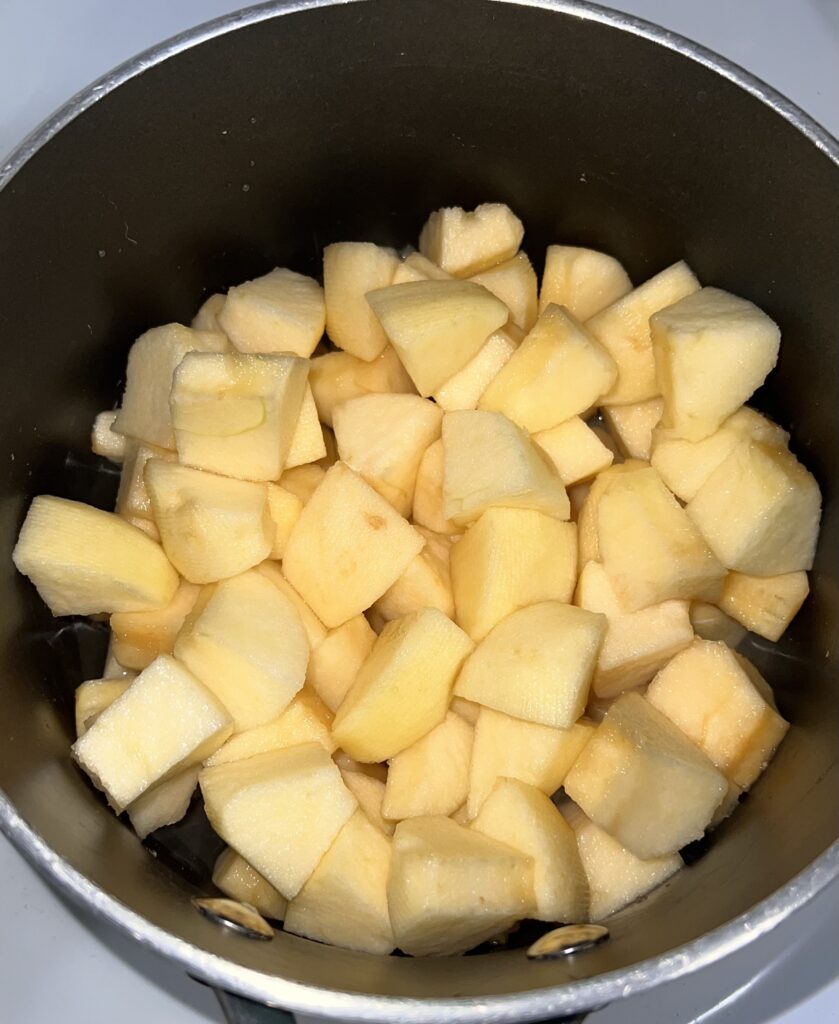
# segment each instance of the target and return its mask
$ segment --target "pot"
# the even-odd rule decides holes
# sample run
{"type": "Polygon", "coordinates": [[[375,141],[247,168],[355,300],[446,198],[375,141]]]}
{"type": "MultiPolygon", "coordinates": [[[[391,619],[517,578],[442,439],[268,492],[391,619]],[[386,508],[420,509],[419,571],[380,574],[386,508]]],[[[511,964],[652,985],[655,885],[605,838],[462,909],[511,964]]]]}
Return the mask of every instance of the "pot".
{"type": "Polygon", "coordinates": [[[483,0],[302,0],[259,6],[184,34],[118,69],[74,99],[28,139],[0,171],[0,278],[4,394],[0,415],[3,498],[0,508],[3,710],[0,725],[0,826],[22,853],[70,896],[212,985],[265,1004],[336,1018],[409,1024],[526,1021],[574,1015],[674,979],[728,955],[778,924],[839,874],[839,717],[836,700],[839,533],[837,444],[839,377],[839,145],[793,105],[741,70],[690,42],[629,17],[571,0],[520,3],[483,0]],[[771,681],[792,730],[746,803],[712,837],[701,857],[658,892],[610,920],[611,941],[568,959],[533,963],[519,949],[428,960],[362,955],[279,933],[271,942],[253,942],[196,913],[191,898],[206,891],[215,846],[199,810],[153,839],[154,858],[109,810],[70,761],[73,687],[101,671],[105,629],[72,620],[53,621],[8,557],[28,503],[38,492],[77,497],[106,506],[113,498],[114,476],[86,451],[93,416],[118,401],[128,345],[149,324],[189,319],[204,295],[279,265],[317,274],[324,244],[357,238],[398,245],[416,237],[427,211],[445,204],[473,205],[488,199],[508,202],[527,224],[526,250],[538,261],[547,244],[561,240],[615,253],[637,283],[682,257],[703,281],[749,297],[781,324],[785,340],[779,364],[756,403],[793,433],[795,449],[822,484],[826,510],[810,599],[778,647],[753,639],[745,651],[771,681]]]}

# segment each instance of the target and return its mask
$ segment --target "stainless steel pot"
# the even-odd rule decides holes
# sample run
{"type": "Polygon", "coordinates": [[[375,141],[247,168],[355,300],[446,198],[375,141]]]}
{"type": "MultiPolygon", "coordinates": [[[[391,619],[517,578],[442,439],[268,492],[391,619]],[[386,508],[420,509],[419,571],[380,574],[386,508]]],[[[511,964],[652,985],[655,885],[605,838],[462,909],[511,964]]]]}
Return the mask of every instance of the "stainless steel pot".
{"type": "Polygon", "coordinates": [[[528,1021],[576,1014],[684,975],[727,955],[778,924],[839,874],[839,715],[836,702],[839,523],[836,498],[839,371],[839,145],[797,108],[743,71],[690,42],[629,17],[571,0],[535,3],[475,0],[370,0],[348,3],[307,1],[259,6],[183,35],[125,65],[77,97],[28,139],[0,171],[0,276],[4,398],[0,406],[0,457],[5,468],[0,513],[3,698],[0,715],[0,826],[21,851],[65,892],[199,978],[262,1003],[344,1019],[419,1023],[528,1021]],[[747,803],[715,835],[704,855],[656,894],[613,918],[611,942],[565,961],[529,962],[520,950],[424,961],[350,953],[283,934],[261,944],[222,930],[195,912],[190,898],[206,889],[213,844],[199,813],[157,840],[156,859],[107,810],[68,759],[73,685],[101,669],[102,633],[78,622],[53,623],[8,558],[24,509],[35,492],[61,493],[107,504],[114,482],[85,452],[93,414],[115,403],[127,346],[147,324],[189,317],[205,293],[280,264],[315,273],[323,244],[354,236],[398,244],[415,235],[427,210],[446,203],[471,204],[489,199],[509,201],[526,220],[528,251],[537,258],[549,241],[567,240],[615,252],[638,281],[683,256],[703,280],[751,297],[783,325],[782,363],[760,395],[760,405],[794,431],[795,444],[824,487],[826,510],[811,599],[778,649],[754,640],[749,653],[775,684],[779,705],[794,727],[747,803]]]}

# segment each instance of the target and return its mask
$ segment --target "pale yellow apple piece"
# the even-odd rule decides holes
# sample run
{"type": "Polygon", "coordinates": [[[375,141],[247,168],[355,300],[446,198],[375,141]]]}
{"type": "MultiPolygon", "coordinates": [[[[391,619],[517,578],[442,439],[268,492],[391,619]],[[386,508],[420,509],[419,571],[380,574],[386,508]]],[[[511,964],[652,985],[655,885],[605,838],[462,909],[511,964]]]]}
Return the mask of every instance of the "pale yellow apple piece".
{"type": "Polygon", "coordinates": [[[106,654],[105,665],[102,674],[102,678],[109,679],[123,679],[132,680],[137,677],[138,671],[128,669],[119,663],[113,652],[113,637],[110,638],[106,654]]]}
{"type": "Polygon", "coordinates": [[[473,646],[467,635],[437,609],[425,609],[387,623],[337,712],[333,726],[333,736],[342,749],[359,761],[380,762],[396,755],[431,730],[445,718],[456,675],[473,646]]]}
{"type": "Polygon", "coordinates": [[[512,258],[471,276],[470,280],[485,287],[505,303],[510,313],[510,321],[519,329],[525,332],[529,331],[537,319],[538,291],[538,280],[529,258],[522,250],[512,258]]]}
{"type": "Polygon", "coordinates": [[[354,682],[359,670],[371,651],[377,637],[364,615],[359,614],[328,633],[311,652],[307,674],[307,681],[332,713],[336,711],[354,682]]]}
{"type": "Polygon", "coordinates": [[[191,327],[196,330],[224,333],[218,321],[218,316],[226,301],[226,295],[221,293],[214,293],[207,297],[196,313],[191,322],[191,327]]]}
{"type": "Polygon", "coordinates": [[[176,636],[182,627],[185,619],[195,605],[201,588],[182,579],[171,603],[161,608],[150,611],[114,613],[110,619],[113,654],[122,665],[130,669],[144,669],[160,654],[172,652],[176,636]]]}
{"type": "MultiPolygon", "coordinates": [[[[341,772],[346,786],[356,798],[362,811],[366,814],[371,823],[385,835],[392,836],[396,823],[383,817],[382,809],[386,788],[386,782],[367,774],[363,771],[359,771],[342,768],[341,772]]],[[[367,768],[379,766],[359,766],[359,768],[367,768]]]]}
{"type": "Polygon", "coordinates": [[[303,502],[296,494],[284,487],[270,482],[267,486],[268,508],[274,528],[274,534],[272,547],[268,557],[278,560],[282,559],[288,539],[303,507],[303,502]]]}
{"type": "Polygon", "coordinates": [[[242,352],[259,353],[291,353],[305,358],[311,354],[323,335],[326,316],[323,289],[315,280],[287,269],[276,268],[269,273],[230,289],[218,317],[219,324],[237,350],[242,352]]]}
{"type": "Polygon", "coordinates": [[[362,477],[341,461],[328,470],[321,484],[304,507],[287,543],[283,563],[283,574],[327,627],[335,628],[371,606],[399,577],[424,545],[424,539],[362,477]]]}
{"type": "Polygon", "coordinates": [[[554,601],[544,601],[515,611],[492,629],[465,663],[455,686],[456,695],[520,718],[556,728],[570,728],[583,713],[599,650],[608,624],[604,615],[554,601]]]}
{"type": "Polygon", "coordinates": [[[623,405],[611,405],[603,407],[603,418],[623,457],[649,461],[651,457],[653,432],[661,419],[664,402],[663,398],[652,398],[645,401],[623,405]]]}
{"type": "Polygon", "coordinates": [[[300,413],[285,463],[285,471],[299,466],[319,461],[328,455],[325,435],[318,418],[318,413],[311,386],[307,384],[301,406],[300,413]]]}
{"type": "Polygon", "coordinates": [[[447,272],[458,277],[466,277],[511,259],[519,248],[525,232],[522,223],[505,203],[486,203],[468,212],[459,207],[442,208],[431,214],[422,229],[419,240],[420,253],[447,272]]]}
{"type": "Polygon", "coordinates": [[[732,648],[736,648],[746,635],[746,629],[717,606],[706,602],[692,601],[689,612],[692,627],[696,635],[704,639],[714,641],[722,641],[732,648]]]}
{"type": "Polygon", "coordinates": [[[326,627],[314,613],[298,592],[292,587],[283,574],[281,567],[272,561],[266,561],[257,566],[257,571],[271,581],[293,604],[299,616],[308,640],[310,652],[314,652],[325,639],[329,632],[326,627]]]}
{"type": "Polygon", "coordinates": [[[332,415],[336,406],[352,398],[367,394],[382,393],[416,393],[416,389],[393,347],[388,344],[377,358],[368,362],[342,351],[325,353],[312,359],[309,378],[320,421],[328,426],[332,426],[332,415]]]}
{"type": "Polygon", "coordinates": [[[592,249],[561,245],[549,245],[546,251],[545,263],[539,296],[539,313],[552,304],[564,306],[581,321],[587,320],[631,291],[632,284],[622,265],[614,257],[592,249]]]}
{"type": "Polygon", "coordinates": [[[720,608],[747,629],[773,642],[779,640],[809,594],[809,585],[806,572],[800,571],[769,577],[751,576],[733,571],[727,575],[720,600],[720,608]]]}
{"type": "Polygon", "coordinates": [[[442,535],[455,535],[460,533],[462,528],[444,516],[443,509],[444,452],[442,438],[430,445],[421,458],[417,473],[413,503],[413,519],[415,523],[442,535]]]}
{"type": "Polygon", "coordinates": [[[426,546],[414,559],[399,578],[373,605],[373,609],[387,621],[398,618],[425,607],[436,608],[450,618],[455,619],[455,608],[450,575],[450,542],[448,538],[421,527],[416,528],[426,540],[426,546]]]}
{"type": "Polygon", "coordinates": [[[178,462],[177,453],[153,445],[143,444],[127,437],[125,455],[120,475],[120,480],[115,507],[116,512],[135,525],[140,525],[139,521],[143,519],[154,526],[153,512],[150,498],[145,482],[145,467],[150,458],[155,458],[170,462],[178,462]]]}
{"type": "Polygon", "coordinates": [[[397,826],[393,840],[393,855],[388,886],[388,903],[397,947],[413,956],[454,954],[468,950],[530,915],[534,909],[534,868],[532,859],[511,847],[440,816],[407,819],[397,826]]]}
{"type": "Polygon", "coordinates": [[[379,356],[389,341],[366,299],[366,292],[390,285],[400,260],[394,250],[366,242],[340,242],[325,246],[323,258],[323,273],[326,310],[326,331],[335,346],[369,362],[379,356]]]}
{"type": "Polygon", "coordinates": [[[471,725],[475,725],[478,719],[481,709],[481,705],[463,698],[453,696],[450,705],[451,711],[458,715],[471,725]]]}
{"type": "Polygon", "coordinates": [[[338,749],[333,753],[333,759],[342,773],[348,772],[364,775],[385,784],[387,775],[387,766],[383,763],[364,763],[357,761],[342,750],[338,749]]]}
{"type": "Polygon", "coordinates": [[[104,678],[85,681],[75,690],[75,725],[77,738],[81,737],[87,730],[99,714],[108,707],[127,690],[132,680],[128,678],[104,678]]]}
{"type": "Polygon", "coordinates": [[[309,463],[285,471],[280,478],[279,485],[297,497],[303,506],[307,503],[324,478],[327,469],[316,463],[309,463]]]}
{"type": "Polygon", "coordinates": [[[671,854],[690,842],[701,837],[727,792],[727,780],[708,758],[667,717],[637,693],[628,692],[615,700],[563,782],[566,792],[598,826],[605,830],[638,857],[646,860],[671,854]]]}
{"type": "Polygon", "coordinates": [[[612,480],[619,474],[647,467],[648,463],[639,460],[629,459],[622,463],[613,463],[594,478],[582,498],[576,520],[578,529],[579,565],[583,566],[587,561],[599,561],[601,556],[598,537],[597,512],[600,500],[612,480]]]}
{"type": "Polygon", "coordinates": [[[85,615],[106,612],[146,611],[166,606],[173,598],[179,583],[177,573],[159,545],[118,515],[78,502],[43,494],[32,500],[12,555],[16,569],[31,580],[53,615],[85,615]]]}
{"type": "Polygon", "coordinates": [[[91,433],[91,449],[93,453],[104,457],[113,462],[121,463],[125,455],[126,437],[116,432],[112,428],[120,411],[116,409],[97,414],[91,433]]]}
{"type": "Polygon", "coordinates": [[[589,480],[612,464],[615,454],[606,446],[596,432],[592,429],[578,416],[574,416],[554,427],[534,434],[532,439],[546,454],[553,464],[563,484],[568,488],[583,481],[589,480]]]}
{"type": "Polygon", "coordinates": [[[267,484],[234,479],[153,458],[146,463],[144,478],[151,500],[154,518],[160,532],[163,548],[172,563],[188,581],[199,584],[213,582],[241,573],[270,556],[275,532],[268,506],[267,484]]]}
{"type": "Polygon", "coordinates": [[[412,251],[401,260],[395,272],[391,283],[393,284],[424,280],[443,280],[450,279],[453,275],[448,273],[417,251],[412,251]]]}
{"type": "Polygon", "coordinates": [[[193,765],[156,784],[147,790],[126,808],[132,827],[140,839],[144,839],[152,832],[181,820],[186,814],[198,784],[200,765],[193,765]]]}
{"type": "Polygon", "coordinates": [[[320,743],[305,743],[206,768],[201,773],[199,780],[209,821],[216,832],[257,870],[287,900],[296,896],[357,807],[357,802],[344,784],[339,769],[320,743]]]}
{"type": "Polygon", "coordinates": [[[249,904],[265,917],[272,920],[282,921],[286,912],[287,902],[268,881],[232,848],[227,847],[216,860],[212,876],[213,884],[229,898],[249,904]]]}
{"type": "Polygon", "coordinates": [[[132,682],[128,689],[102,712],[72,747],[73,757],[105,794],[118,814],[150,788],[207,757],[227,739],[232,729],[231,719],[217,698],[181,664],[169,655],[161,655],[132,682]]]}
{"type": "Polygon", "coordinates": [[[477,353],[463,368],[438,388],[433,396],[438,405],[446,411],[476,408],[481,397],[489,384],[508,361],[515,351],[521,339],[521,334],[507,323],[505,327],[491,334],[477,353]]]}

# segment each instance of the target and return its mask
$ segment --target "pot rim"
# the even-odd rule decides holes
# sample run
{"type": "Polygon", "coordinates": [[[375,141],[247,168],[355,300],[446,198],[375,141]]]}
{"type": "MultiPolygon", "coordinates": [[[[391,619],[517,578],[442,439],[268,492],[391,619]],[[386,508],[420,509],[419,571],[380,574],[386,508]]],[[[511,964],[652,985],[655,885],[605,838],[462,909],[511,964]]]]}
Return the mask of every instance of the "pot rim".
{"type": "MultiPolygon", "coordinates": [[[[454,1024],[510,1024],[590,1010],[699,970],[731,954],[769,932],[839,877],[839,839],[826,849],[809,867],[741,916],[687,944],[623,970],[610,972],[590,979],[510,995],[431,999],[374,995],[323,989],[243,967],[170,934],[106,893],[61,858],[23,819],[0,789],[0,830],[33,866],[77,902],[165,958],[173,960],[202,981],[268,1005],[338,1019],[377,1022],[398,1020],[404,1024],[437,1024],[442,1018],[454,1024]]],[[[0,188],[2,192],[22,167],[65,126],[123,83],[182,51],[231,31],[283,15],[364,0],[271,0],[212,20],[174,36],[118,66],[82,90],[33,130],[0,165],[0,188]]],[[[705,47],[645,20],[582,0],[490,0],[547,10],[607,25],[658,44],[708,68],[743,89],[784,118],[839,168],[839,142],[811,117],[762,80],[705,47]]]]}

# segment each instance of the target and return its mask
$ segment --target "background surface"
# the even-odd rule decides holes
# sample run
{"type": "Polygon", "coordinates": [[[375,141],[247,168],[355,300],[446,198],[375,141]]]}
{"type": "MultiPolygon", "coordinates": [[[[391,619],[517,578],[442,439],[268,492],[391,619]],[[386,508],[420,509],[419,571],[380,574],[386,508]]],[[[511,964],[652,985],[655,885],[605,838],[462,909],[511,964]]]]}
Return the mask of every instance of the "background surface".
{"type": "MultiPolygon", "coordinates": [[[[206,1024],[223,1020],[211,992],[122,936],[85,918],[55,894],[0,837],[0,988],[3,1019],[12,1024],[149,1024],[206,1024]]],[[[0,126],[0,157],[76,91],[127,58],[173,34],[244,5],[227,0],[0,0],[0,95],[4,100],[0,126]]],[[[839,1023],[839,885],[834,885],[813,905],[800,912],[770,936],[728,962],[646,996],[635,997],[589,1017],[590,1024],[802,1024],[839,1023]]],[[[839,137],[839,0],[622,0],[613,6],[656,22],[696,40],[725,55],[774,85],[839,137]]]]}

